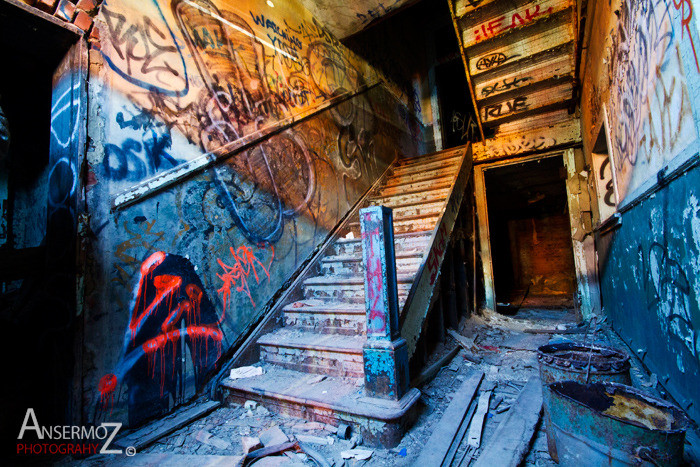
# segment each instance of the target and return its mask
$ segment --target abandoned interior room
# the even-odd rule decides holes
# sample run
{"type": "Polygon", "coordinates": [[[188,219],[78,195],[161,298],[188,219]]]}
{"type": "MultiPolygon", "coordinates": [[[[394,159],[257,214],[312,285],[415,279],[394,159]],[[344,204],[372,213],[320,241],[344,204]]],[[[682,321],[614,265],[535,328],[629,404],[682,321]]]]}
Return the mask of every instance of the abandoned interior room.
{"type": "Polygon", "coordinates": [[[691,0],[0,0],[0,318],[6,367],[0,409],[2,455],[11,465],[454,466],[699,465],[700,449],[700,253],[700,11],[691,0]]]}

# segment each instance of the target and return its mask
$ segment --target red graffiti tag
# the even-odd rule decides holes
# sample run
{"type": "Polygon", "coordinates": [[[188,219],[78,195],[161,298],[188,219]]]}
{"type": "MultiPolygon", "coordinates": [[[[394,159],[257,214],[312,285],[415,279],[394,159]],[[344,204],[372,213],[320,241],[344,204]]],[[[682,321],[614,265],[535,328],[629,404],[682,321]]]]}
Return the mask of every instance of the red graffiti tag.
{"type": "Polygon", "coordinates": [[[696,52],[690,28],[690,23],[693,15],[692,4],[689,0],[673,0],[673,4],[676,9],[681,11],[681,23],[683,27],[688,34],[693,52],[696,65],[698,72],[700,72],[700,66],[696,52]]]}
{"type": "Polygon", "coordinates": [[[541,10],[540,5],[536,5],[532,10],[528,8],[523,11],[513,13],[507,20],[507,16],[502,16],[483,24],[478,28],[474,29],[475,41],[479,42],[516,27],[530,23],[535,19],[543,15],[552,13],[554,7],[550,7],[545,10],[541,10]]]}
{"type": "Polygon", "coordinates": [[[244,246],[240,246],[236,251],[230,246],[230,251],[235,261],[234,265],[230,266],[224,263],[220,258],[216,260],[225,272],[217,275],[223,282],[222,286],[218,291],[222,296],[224,314],[231,294],[231,287],[234,286],[237,292],[245,292],[254,308],[256,305],[252,298],[248,284],[248,279],[252,271],[257,284],[261,283],[256,266],[260,267],[269,280],[270,278],[269,269],[274,258],[274,247],[271,246],[271,257],[267,267],[256,257],[251,248],[244,246]]]}
{"type": "MultiPolygon", "coordinates": [[[[382,292],[383,280],[381,263],[381,259],[375,255],[375,243],[379,236],[379,226],[368,232],[363,232],[362,237],[363,243],[369,242],[366,270],[368,300],[370,307],[368,322],[368,333],[386,333],[386,319],[385,312],[379,304],[382,299],[382,292]]],[[[371,214],[367,213],[365,216],[365,222],[367,226],[373,224],[371,214]]]]}
{"type": "Polygon", "coordinates": [[[106,411],[108,405],[110,409],[110,415],[112,412],[114,397],[114,392],[116,388],[118,382],[117,377],[113,374],[108,374],[103,376],[98,384],[98,389],[100,393],[100,401],[102,410],[106,411]]]}
{"type": "Polygon", "coordinates": [[[433,247],[430,252],[427,261],[426,259],[426,264],[430,273],[430,285],[434,285],[437,275],[440,259],[443,255],[445,250],[447,234],[445,225],[442,223],[437,233],[433,247]]]}

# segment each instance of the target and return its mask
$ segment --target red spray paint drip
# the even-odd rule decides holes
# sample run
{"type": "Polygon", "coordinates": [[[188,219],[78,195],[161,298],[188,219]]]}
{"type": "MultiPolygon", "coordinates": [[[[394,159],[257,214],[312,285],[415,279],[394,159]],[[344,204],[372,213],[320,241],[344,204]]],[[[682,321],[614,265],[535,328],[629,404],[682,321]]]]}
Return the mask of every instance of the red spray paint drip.
{"type": "Polygon", "coordinates": [[[106,409],[109,404],[110,410],[110,415],[112,412],[114,399],[114,394],[118,381],[117,377],[113,374],[107,374],[102,377],[98,384],[98,389],[100,393],[100,402],[103,410],[107,410],[106,409]]]}

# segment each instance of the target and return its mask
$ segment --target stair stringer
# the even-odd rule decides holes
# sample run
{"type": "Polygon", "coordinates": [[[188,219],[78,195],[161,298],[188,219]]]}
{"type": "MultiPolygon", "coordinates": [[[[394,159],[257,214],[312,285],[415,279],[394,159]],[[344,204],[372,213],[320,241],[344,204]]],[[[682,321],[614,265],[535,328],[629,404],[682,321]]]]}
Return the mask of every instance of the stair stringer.
{"type": "Polygon", "coordinates": [[[455,224],[464,195],[465,188],[472,171],[472,144],[467,144],[464,148],[464,154],[457,179],[453,185],[441,215],[429,241],[429,248],[422,259],[422,263],[414,279],[406,301],[400,313],[400,334],[407,342],[409,359],[415,354],[416,347],[428,315],[435,291],[440,289],[437,286],[440,271],[455,224]]]}

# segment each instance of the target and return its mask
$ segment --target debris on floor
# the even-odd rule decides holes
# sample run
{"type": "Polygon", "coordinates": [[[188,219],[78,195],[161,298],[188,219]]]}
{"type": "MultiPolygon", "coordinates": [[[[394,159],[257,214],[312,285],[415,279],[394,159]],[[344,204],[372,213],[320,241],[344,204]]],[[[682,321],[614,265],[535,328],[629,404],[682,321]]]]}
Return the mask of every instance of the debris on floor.
{"type": "MultiPolygon", "coordinates": [[[[204,464],[222,457],[246,465],[254,459],[256,465],[294,466],[311,465],[344,466],[410,466],[414,465],[477,466],[504,465],[555,466],[549,452],[541,408],[543,393],[538,362],[538,348],[553,343],[552,361],[546,362],[552,372],[562,355],[556,350],[567,349],[569,357],[578,355],[571,339],[586,340],[586,344],[600,350],[598,368],[620,363],[605,349],[615,348],[627,351],[619,339],[603,322],[584,327],[576,324],[573,312],[523,309],[514,317],[473,317],[463,322],[459,329],[450,331],[443,342],[434,349],[422,373],[414,378],[422,393],[418,418],[405,435],[399,445],[391,449],[364,446],[362,438],[347,424],[336,426],[275,413],[263,403],[248,401],[243,405],[220,407],[207,415],[162,437],[149,446],[137,451],[145,464],[153,455],[163,462],[187,459],[188,466],[201,465],[191,459],[201,459],[204,464]],[[517,318],[522,313],[528,318],[517,318]]],[[[659,397],[657,376],[647,374],[634,357],[629,360],[633,385],[659,397]]],[[[697,439],[696,434],[690,433],[689,439],[697,439]]],[[[323,381],[322,375],[314,380],[323,381]]]]}

